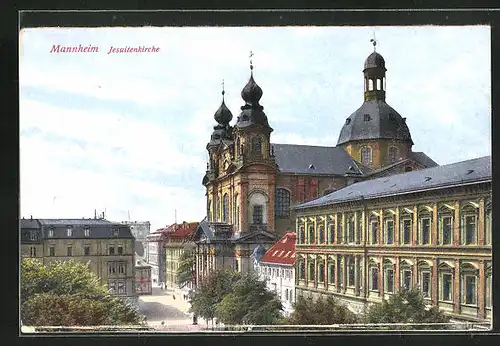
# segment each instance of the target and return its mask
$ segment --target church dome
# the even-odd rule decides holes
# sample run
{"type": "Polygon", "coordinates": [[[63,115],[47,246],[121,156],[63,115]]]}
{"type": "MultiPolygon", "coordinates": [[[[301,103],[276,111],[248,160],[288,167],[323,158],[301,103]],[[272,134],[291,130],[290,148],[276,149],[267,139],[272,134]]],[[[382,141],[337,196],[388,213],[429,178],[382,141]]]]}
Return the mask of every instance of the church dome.
{"type": "Polygon", "coordinates": [[[365,61],[364,65],[364,69],[375,68],[381,68],[385,69],[385,62],[384,58],[380,54],[375,51],[369,55],[365,61]]]}
{"type": "Polygon", "coordinates": [[[258,86],[256,82],[254,81],[253,74],[252,74],[248,82],[241,92],[241,96],[246,103],[249,104],[253,105],[257,105],[263,94],[263,93],[262,89],[258,86]]]}
{"type": "Polygon", "coordinates": [[[341,145],[353,141],[381,139],[408,141],[413,144],[408,126],[406,125],[406,121],[390,106],[383,100],[377,99],[365,101],[359,109],[349,116],[341,129],[337,145],[341,145]]]}
{"type": "Polygon", "coordinates": [[[225,104],[224,100],[223,100],[221,105],[214,115],[214,119],[220,124],[228,124],[232,120],[233,116],[231,112],[225,104]]]}

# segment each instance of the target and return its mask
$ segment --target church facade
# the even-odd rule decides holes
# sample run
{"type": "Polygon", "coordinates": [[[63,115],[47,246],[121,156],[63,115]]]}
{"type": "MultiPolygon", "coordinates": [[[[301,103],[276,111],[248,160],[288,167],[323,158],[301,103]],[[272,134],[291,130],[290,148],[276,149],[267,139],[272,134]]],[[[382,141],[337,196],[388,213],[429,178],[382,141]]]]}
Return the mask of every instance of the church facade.
{"type": "Polygon", "coordinates": [[[206,191],[207,210],[205,219],[201,221],[193,237],[196,247],[197,256],[196,271],[198,280],[214,269],[227,268],[243,272],[253,269],[252,253],[258,245],[268,249],[285,233],[294,231],[296,227],[296,212],[293,207],[340,189],[357,181],[413,170],[437,166],[425,153],[412,151],[413,142],[404,118],[385,103],[385,63],[380,54],[373,52],[365,62],[365,104],[347,120],[341,131],[337,146],[330,147],[272,143],[273,129],[260,101],[264,92],[254,79],[252,63],[249,81],[240,93],[244,103],[234,125],[230,125],[233,115],[224,102],[224,90],[222,103],[214,116],[216,124],[207,146],[209,160],[203,181],[206,191]]]}

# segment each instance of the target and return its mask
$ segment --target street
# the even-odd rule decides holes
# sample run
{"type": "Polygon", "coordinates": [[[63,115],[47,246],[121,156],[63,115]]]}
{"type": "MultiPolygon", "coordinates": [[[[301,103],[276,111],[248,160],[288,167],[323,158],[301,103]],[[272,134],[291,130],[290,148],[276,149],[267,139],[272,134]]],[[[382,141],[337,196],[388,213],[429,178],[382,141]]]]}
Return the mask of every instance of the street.
{"type": "Polygon", "coordinates": [[[153,295],[144,295],[139,297],[139,313],[146,316],[148,325],[153,327],[157,330],[166,331],[198,331],[202,330],[202,326],[192,324],[192,315],[187,312],[189,308],[188,302],[183,299],[182,294],[168,290],[166,291],[162,290],[158,287],[153,286],[153,295]]]}

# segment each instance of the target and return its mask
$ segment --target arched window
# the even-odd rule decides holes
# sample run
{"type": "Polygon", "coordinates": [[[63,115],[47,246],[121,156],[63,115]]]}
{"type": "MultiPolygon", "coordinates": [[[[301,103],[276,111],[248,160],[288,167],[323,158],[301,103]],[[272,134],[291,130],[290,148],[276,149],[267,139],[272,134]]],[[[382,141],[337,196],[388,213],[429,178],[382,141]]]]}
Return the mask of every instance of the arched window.
{"type": "Polygon", "coordinates": [[[309,263],[309,271],[308,280],[312,282],[313,280],[314,282],[315,274],[315,265],[313,260],[312,259],[309,263]]]}
{"type": "Polygon", "coordinates": [[[373,81],[374,80],[370,79],[368,81],[368,90],[371,91],[373,90],[373,81]]]}
{"type": "Polygon", "coordinates": [[[324,268],[324,264],[323,263],[319,263],[318,266],[318,282],[323,283],[325,282],[324,268]]]}
{"type": "Polygon", "coordinates": [[[454,284],[454,271],[452,267],[446,263],[441,263],[438,268],[439,272],[439,280],[438,284],[439,290],[439,300],[446,302],[454,302],[454,292],[453,288],[454,284]]]}
{"type": "Polygon", "coordinates": [[[369,289],[372,291],[378,291],[379,289],[379,268],[378,264],[371,261],[369,265],[369,271],[370,279],[369,284],[370,282],[369,289]]]}
{"type": "Polygon", "coordinates": [[[366,146],[361,149],[361,162],[364,164],[371,164],[372,162],[372,151],[371,147],[366,146]]]}
{"type": "Polygon", "coordinates": [[[309,244],[314,244],[315,242],[314,230],[314,226],[313,225],[309,225],[308,230],[308,236],[309,244]]]}
{"type": "Polygon", "coordinates": [[[227,193],[224,196],[224,198],[222,204],[222,212],[223,212],[222,216],[222,220],[223,222],[227,222],[229,218],[229,197],[227,193]]]}
{"type": "Polygon", "coordinates": [[[432,215],[431,210],[427,207],[421,207],[418,213],[418,243],[421,245],[426,245],[430,244],[431,240],[431,235],[432,215]]]}
{"type": "Polygon", "coordinates": [[[395,162],[397,160],[398,148],[391,146],[388,150],[388,158],[390,163],[395,162]]]}
{"type": "Polygon", "coordinates": [[[461,220],[461,236],[463,245],[473,245],[477,243],[477,223],[478,217],[477,208],[470,204],[466,204],[468,205],[463,206],[461,212],[462,215],[461,220]]]}
{"type": "Polygon", "coordinates": [[[400,287],[404,289],[408,289],[412,288],[412,268],[408,262],[404,261],[400,264],[400,287]]]}
{"type": "Polygon", "coordinates": [[[305,235],[304,226],[299,226],[299,244],[305,244],[305,235]]]}
{"type": "Polygon", "coordinates": [[[238,194],[235,194],[234,198],[233,207],[233,223],[235,226],[237,231],[239,228],[239,207],[238,194]]]}
{"type": "Polygon", "coordinates": [[[324,226],[322,225],[321,224],[318,228],[318,232],[319,242],[320,244],[324,244],[325,242],[325,235],[324,226]]]}
{"type": "Polygon", "coordinates": [[[399,236],[400,244],[407,245],[411,244],[412,238],[412,226],[413,224],[412,219],[413,221],[412,215],[408,210],[407,208],[402,208],[399,218],[400,219],[400,223],[399,228],[400,234],[399,236]]]}
{"type": "Polygon", "coordinates": [[[377,84],[376,89],[378,90],[382,90],[381,81],[381,79],[377,79],[377,84]]]}
{"type": "Polygon", "coordinates": [[[419,261],[417,265],[417,269],[418,271],[417,275],[418,287],[422,293],[424,298],[428,298],[427,299],[431,298],[431,292],[432,272],[431,268],[429,265],[426,261],[419,261]]]}
{"type": "Polygon", "coordinates": [[[328,283],[330,284],[334,284],[335,282],[335,263],[331,262],[328,266],[328,283]]]}
{"type": "Polygon", "coordinates": [[[257,136],[252,137],[251,142],[251,147],[252,153],[257,154],[261,154],[262,152],[262,140],[260,136],[259,135],[255,135],[257,136]]]}
{"type": "Polygon", "coordinates": [[[290,216],[290,192],[286,189],[282,188],[278,188],[276,189],[275,200],[275,216],[279,218],[289,218],[290,216]]]}
{"type": "Polygon", "coordinates": [[[453,240],[453,234],[454,212],[446,205],[442,205],[438,210],[438,243],[441,245],[451,245],[453,240]]]}
{"type": "Polygon", "coordinates": [[[328,242],[329,244],[333,244],[335,239],[335,224],[332,222],[331,221],[328,225],[328,242]]]}
{"type": "Polygon", "coordinates": [[[306,269],[305,268],[305,264],[304,260],[302,260],[299,265],[299,278],[300,280],[304,280],[305,278],[305,273],[306,269]]]}
{"type": "Polygon", "coordinates": [[[462,283],[462,293],[463,295],[462,300],[463,304],[468,305],[477,306],[478,299],[478,277],[479,275],[478,270],[471,265],[467,263],[462,265],[461,271],[462,275],[461,279],[462,283]]]}

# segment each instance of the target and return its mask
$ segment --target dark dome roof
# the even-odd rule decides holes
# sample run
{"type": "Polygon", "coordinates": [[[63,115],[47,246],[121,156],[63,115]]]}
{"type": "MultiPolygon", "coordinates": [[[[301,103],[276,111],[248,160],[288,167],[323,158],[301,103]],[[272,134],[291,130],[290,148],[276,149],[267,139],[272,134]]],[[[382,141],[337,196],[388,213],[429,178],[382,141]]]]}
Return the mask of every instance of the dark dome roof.
{"type": "Polygon", "coordinates": [[[369,55],[365,61],[364,65],[364,69],[381,67],[379,68],[385,68],[385,61],[383,57],[378,53],[374,51],[374,52],[369,55]]]}
{"type": "Polygon", "coordinates": [[[214,119],[220,124],[227,124],[232,120],[233,116],[230,110],[228,109],[223,100],[221,105],[214,115],[214,119]]]}
{"type": "Polygon", "coordinates": [[[337,145],[343,144],[347,142],[360,140],[379,139],[389,139],[409,141],[413,144],[409,130],[404,119],[390,106],[384,100],[369,100],[364,102],[361,107],[347,118],[345,123],[341,130],[337,145]]]}
{"type": "Polygon", "coordinates": [[[253,74],[252,74],[249,81],[248,82],[241,92],[241,96],[243,99],[247,104],[258,104],[258,103],[261,98],[263,94],[262,90],[253,79],[253,74]]]}

